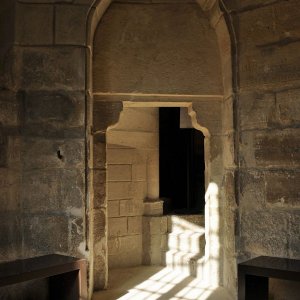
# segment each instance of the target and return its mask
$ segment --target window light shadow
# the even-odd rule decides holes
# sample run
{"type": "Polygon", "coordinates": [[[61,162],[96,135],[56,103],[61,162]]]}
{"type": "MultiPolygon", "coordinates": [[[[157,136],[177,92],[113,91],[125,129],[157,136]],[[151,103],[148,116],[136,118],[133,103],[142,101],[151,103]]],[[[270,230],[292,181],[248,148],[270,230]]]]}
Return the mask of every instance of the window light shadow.
{"type": "MultiPolygon", "coordinates": [[[[119,278],[120,282],[115,282],[115,286],[111,286],[111,290],[96,292],[93,297],[93,300],[162,300],[221,300],[231,300],[227,295],[225,289],[212,287],[203,284],[199,279],[186,275],[179,271],[175,271],[168,268],[150,267],[140,267],[136,268],[122,269],[127,271],[128,277],[133,276],[136,278],[140,278],[140,282],[134,286],[128,278],[119,278]],[[145,271],[150,274],[148,278],[145,279],[145,271]],[[157,270],[157,273],[152,274],[152,270],[157,270]]],[[[111,271],[117,274],[120,270],[116,269],[111,271]]]]}

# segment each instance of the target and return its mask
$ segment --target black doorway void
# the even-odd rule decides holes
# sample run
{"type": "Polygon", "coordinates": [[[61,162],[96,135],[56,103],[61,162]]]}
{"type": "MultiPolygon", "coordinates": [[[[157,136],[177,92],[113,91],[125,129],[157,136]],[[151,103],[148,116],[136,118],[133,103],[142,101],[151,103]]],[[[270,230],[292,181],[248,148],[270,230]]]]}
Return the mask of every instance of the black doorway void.
{"type": "Polygon", "coordinates": [[[160,157],[159,155],[160,196],[164,201],[164,214],[195,214],[203,213],[205,202],[204,198],[205,192],[205,180],[204,175],[205,171],[204,148],[204,135],[199,131],[193,128],[180,128],[180,108],[160,108],[159,113],[159,149],[160,157]]]}

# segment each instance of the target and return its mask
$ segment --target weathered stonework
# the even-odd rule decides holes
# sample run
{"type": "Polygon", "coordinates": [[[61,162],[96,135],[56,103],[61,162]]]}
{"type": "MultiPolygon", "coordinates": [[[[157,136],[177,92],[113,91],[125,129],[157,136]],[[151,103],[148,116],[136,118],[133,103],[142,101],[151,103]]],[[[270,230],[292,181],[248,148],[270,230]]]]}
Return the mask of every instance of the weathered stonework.
{"type": "MultiPolygon", "coordinates": [[[[223,1],[220,11],[217,1],[199,0],[200,7],[191,0],[119,1],[109,6],[111,1],[72,0],[2,0],[0,11],[0,176],[1,196],[0,261],[55,252],[89,258],[90,291],[105,287],[107,282],[107,265],[123,267],[126,255],[130,264],[153,263],[161,262],[161,250],[165,246],[164,233],[155,231],[146,244],[143,235],[143,201],[148,189],[146,156],[151,154],[152,148],[146,155],[135,149],[138,135],[142,146],[151,135],[131,133],[115,132],[113,136],[121,138],[122,144],[107,149],[107,129],[119,122],[126,101],[170,105],[189,106],[193,125],[204,131],[206,138],[206,155],[207,185],[212,181],[219,186],[219,208],[223,231],[220,231],[221,255],[224,259],[220,271],[214,270],[219,284],[223,284],[234,294],[236,290],[236,254],[239,260],[258,255],[269,255],[299,258],[299,128],[299,74],[300,62],[299,49],[299,0],[282,1],[234,0],[223,1]],[[109,227],[113,219],[123,220],[124,232],[109,227]],[[108,240],[108,231],[115,231],[114,236],[108,240]],[[124,251],[124,256],[117,260],[119,251],[124,251]],[[143,246],[150,251],[143,257],[143,246]],[[52,232],[60,232],[52,238],[52,232]],[[94,32],[99,24],[93,43],[94,32]]],[[[276,300],[276,285],[272,294],[276,300]]],[[[141,122],[145,129],[148,122],[141,122]]],[[[292,298],[281,293],[280,297],[292,298]]],[[[139,120],[146,120],[141,114],[139,120]]]]}

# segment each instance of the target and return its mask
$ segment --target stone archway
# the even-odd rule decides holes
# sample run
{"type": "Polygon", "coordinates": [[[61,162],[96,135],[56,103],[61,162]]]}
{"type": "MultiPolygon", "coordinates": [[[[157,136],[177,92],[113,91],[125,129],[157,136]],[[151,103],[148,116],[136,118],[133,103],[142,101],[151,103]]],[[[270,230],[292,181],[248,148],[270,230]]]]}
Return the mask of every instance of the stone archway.
{"type": "Polygon", "coordinates": [[[88,22],[88,40],[89,50],[87,56],[87,88],[88,92],[87,115],[88,124],[87,128],[89,137],[88,144],[90,150],[89,163],[89,203],[88,207],[89,225],[90,273],[90,290],[105,288],[107,283],[107,230],[106,175],[106,131],[108,127],[118,122],[119,115],[123,108],[123,101],[142,102],[146,103],[156,98],[160,102],[176,102],[180,101],[191,103],[191,114],[197,122],[207,128],[212,134],[210,141],[210,156],[211,166],[208,171],[210,180],[209,190],[211,196],[206,200],[212,203],[206,206],[207,226],[208,230],[207,234],[213,239],[216,237],[220,240],[218,248],[207,241],[207,271],[214,275],[214,284],[224,285],[234,294],[236,273],[235,267],[234,234],[234,213],[235,209],[234,192],[234,172],[233,133],[232,116],[234,96],[232,90],[231,53],[231,43],[224,16],[217,1],[199,1],[200,6],[210,17],[210,26],[215,29],[218,45],[218,50],[221,56],[220,64],[222,76],[223,91],[221,95],[213,95],[205,93],[177,95],[162,93],[113,93],[109,95],[105,92],[95,94],[92,84],[93,74],[93,45],[94,33],[101,18],[112,1],[96,1],[90,12],[88,22]],[[219,224],[217,231],[215,225],[219,224]],[[214,232],[215,236],[209,232],[214,232]]]}

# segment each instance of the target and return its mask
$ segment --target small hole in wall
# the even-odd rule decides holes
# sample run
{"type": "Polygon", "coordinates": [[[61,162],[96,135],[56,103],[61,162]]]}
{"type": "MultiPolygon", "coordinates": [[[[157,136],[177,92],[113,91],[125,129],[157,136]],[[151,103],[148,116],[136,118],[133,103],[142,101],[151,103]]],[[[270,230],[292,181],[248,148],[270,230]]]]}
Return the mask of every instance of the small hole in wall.
{"type": "Polygon", "coordinates": [[[60,149],[59,151],[58,149],[57,154],[58,159],[63,160],[64,156],[63,158],[63,154],[62,156],[60,149]]]}

